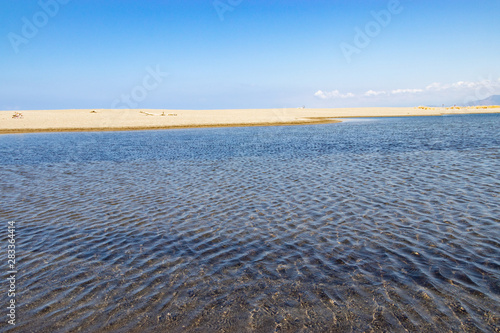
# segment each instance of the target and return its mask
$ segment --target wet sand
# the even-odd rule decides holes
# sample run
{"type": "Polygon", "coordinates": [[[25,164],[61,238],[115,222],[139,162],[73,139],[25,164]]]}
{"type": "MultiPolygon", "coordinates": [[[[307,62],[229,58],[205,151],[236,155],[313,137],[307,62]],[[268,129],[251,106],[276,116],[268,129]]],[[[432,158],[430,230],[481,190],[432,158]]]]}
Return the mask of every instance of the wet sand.
{"type": "Polygon", "coordinates": [[[500,113],[500,107],[440,108],[418,107],[394,108],[383,108],[347,108],[325,109],[292,108],[258,109],[197,110],[137,109],[84,109],[50,110],[0,111],[0,134],[40,132],[93,131],[111,131],[210,127],[290,125],[331,123],[341,121],[332,118],[420,116],[435,116],[451,114],[500,113]],[[13,117],[17,112],[21,113],[21,117],[13,117]]]}

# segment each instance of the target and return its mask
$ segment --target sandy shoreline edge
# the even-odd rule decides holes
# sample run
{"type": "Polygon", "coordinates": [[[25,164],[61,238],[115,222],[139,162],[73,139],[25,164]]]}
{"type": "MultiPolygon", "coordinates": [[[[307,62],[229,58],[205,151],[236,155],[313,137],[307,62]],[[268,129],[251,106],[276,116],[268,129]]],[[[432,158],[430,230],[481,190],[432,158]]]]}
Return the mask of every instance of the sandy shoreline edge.
{"type": "Polygon", "coordinates": [[[84,109],[48,110],[0,111],[0,134],[59,132],[114,131],[177,129],[217,127],[277,126],[304,125],[323,124],[340,122],[339,118],[378,117],[431,116],[466,114],[500,113],[500,107],[440,108],[419,108],[415,107],[397,108],[382,108],[347,108],[325,109],[292,108],[272,109],[238,109],[216,110],[177,110],[155,109],[84,109]]]}

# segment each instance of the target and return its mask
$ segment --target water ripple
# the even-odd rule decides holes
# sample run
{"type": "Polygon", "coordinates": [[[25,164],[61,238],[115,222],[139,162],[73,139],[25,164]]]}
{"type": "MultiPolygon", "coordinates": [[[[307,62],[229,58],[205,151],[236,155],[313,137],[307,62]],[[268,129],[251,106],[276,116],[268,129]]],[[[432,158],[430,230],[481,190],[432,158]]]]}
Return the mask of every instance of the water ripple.
{"type": "MultiPolygon", "coordinates": [[[[59,161],[39,162],[40,155],[26,157],[26,163],[12,167],[8,159],[0,165],[1,219],[18,221],[18,323],[13,332],[120,332],[247,331],[264,332],[287,331],[395,331],[430,332],[441,331],[500,331],[500,231],[498,130],[484,126],[474,150],[452,133],[431,132],[437,142],[422,146],[425,136],[407,121],[374,122],[278,129],[266,128],[100,134],[60,134],[56,137],[34,135],[53,150],[58,138],[88,140],[95,135],[104,140],[123,138],[126,153],[111,151],[95,155],[85,152],[83,161],[59,161]],[[148,148],[143,159],[129,157],[144,144],[148,148]],[[163,141],[163,146],[150,146],[145,140],[163,141]],[[371,131],[368,142],[362,130],[371,131]],[[95,156],[114,156],[102,161],[95,156]]],[[[420,130],[429,134],[428,120],[420,130]]],[[[30,152],[37,151],[26,143],[30,152]]]]}

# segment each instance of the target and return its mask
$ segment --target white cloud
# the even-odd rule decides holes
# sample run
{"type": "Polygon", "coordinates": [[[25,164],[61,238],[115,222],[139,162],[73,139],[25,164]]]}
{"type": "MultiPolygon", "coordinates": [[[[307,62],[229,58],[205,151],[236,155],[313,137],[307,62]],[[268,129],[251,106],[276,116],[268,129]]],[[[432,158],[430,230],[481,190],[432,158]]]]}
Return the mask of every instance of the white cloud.
{"type": "MultiPolygon", "coordinates": [[[[387,96],[385,97],[410,95],[426,93],[430,94],[433,93],[438,92],[444,96],[447,94],[451,96],[455,95],[458,97],[467,94],[471,94],[478,95],[478,91],[482,90],[491,95],[496,94],[500,94],[500,78],[496,80],[490,77],[489,79],[476,81],[477,82],[465,81],[460,81],[452,83],[445,83],[435,82],[428,85],[424,88],[404,88],[394,89],[390,91],[383,91],[369,90],[359,96],[369,98],[379,96],[387,96]]],[[[329,92],[323,92],[322,90],[318,90],[314,95],[319,98],[324,99],[344,99],[357,97],[353,92],[342,93],[338,90],[334,90],[329,92]]]]}
{"type": "Polygon", "coordinates": [[[373,96],[384,95],[388,93],[385,91],[378,91],[370,90],[366,92],[365,91],[364,96],[368,97],[373,96]]]}
{"type": "Polygon", "coordinates": [[[452,83],[452,87],[457,88],[463,88],[461,87],[468,88],[473,88],[477,85],[475,84],[477,83],[471,82],[460,81],[453,84],[452,83]]]}
{"type": "MultiPolygon", "coordinates": [[[[499,86],[494,80],[488,79],[486,80],[482,80],[473,82],[469,81],[460,81],[452,83],[446,84],[436,82],[429,85],[425,88],[428,91],[433,91],[456,90],[470,90],[484,87],[488,88],[488,87],[492,88],[499,87],[499,86]]],[[[500,81],[500,77],[499,79],[498,81],[500,81]]]]}
{"type": "Polygon", "coordinates": [[[396,89],[391,91],[391,94],[411,94],[423,92],[423,90],[421,89],[396,89]]]}
{"type": "Polygon", "coordinates": [[[326,99],[339,98],[343,99],[346,98],[352,98],[356,96],[352,93],[343,94],[338,91],[340,90],[334,90],[330,92],[324,92],[320,90],[318,90],[314,95],[322,99],[326,99]]]}
{"type": "Polygon", "coordinates": [[[433,90],[438,91],[442,89],[442,84],[437,82],[435,82],[429,85],[424,89],[428,90],[433,90]]]}

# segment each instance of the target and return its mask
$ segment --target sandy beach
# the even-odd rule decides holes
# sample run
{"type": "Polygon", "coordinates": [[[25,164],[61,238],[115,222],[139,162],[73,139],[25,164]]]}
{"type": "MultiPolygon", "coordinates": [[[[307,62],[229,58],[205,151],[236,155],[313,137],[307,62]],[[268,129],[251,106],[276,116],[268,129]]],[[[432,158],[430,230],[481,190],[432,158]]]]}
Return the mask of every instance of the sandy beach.
{"type": "Polygon", "coordinates": [[[102,131],[164,129],[209,127],[244,126],[290,125],[331,123],[341,121],[341,118],[362,117],[436,116],[450,114],[500,113],[500,107],[468,107],[441,108],[419,107],[393,108],[347,108],[325,109],[291,108],[261,109],[194,110],[130,109],[82,109],[48,110],[0,111],[0,134],[42,132],[87,131],[102,131]]]}

